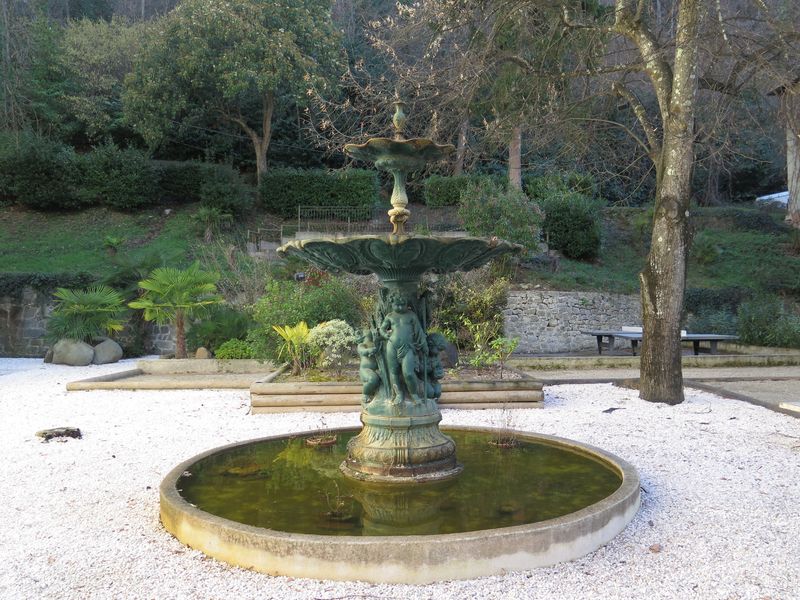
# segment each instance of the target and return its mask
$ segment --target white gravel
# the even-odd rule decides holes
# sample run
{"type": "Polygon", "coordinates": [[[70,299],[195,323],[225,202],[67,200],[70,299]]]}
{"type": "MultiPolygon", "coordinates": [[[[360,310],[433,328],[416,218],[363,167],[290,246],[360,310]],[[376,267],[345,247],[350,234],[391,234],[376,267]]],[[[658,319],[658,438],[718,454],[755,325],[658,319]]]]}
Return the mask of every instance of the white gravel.
{"type": "MultiPolygon", "coordinates": [[[[643,485],[642,508],[628,528],[608,545],[577,561],[548,568],[464,581],[415,586],[333,582],[274,577],[231,567],[185,547],[159,526],[157,489],[163,476],[177,463],[204,450],[238,440],[315,428],[321,420],[319,414],[248,415],[249,401],[246,391],[65,392],[65,382],[128,368],[125,364],[76,368],[48,365],[34,359],[1,359],[0,372],[0,598],[152,598],[264,599],[271,598],[492,599],[521,598],[800,599],[800,419],[690,389],[685,404],[673,407],[642,402],[633,392],[608,385],[572,385],[547,388],[545,408],[513,411],[515,428],[558,435],[600,446],[630,461],[638,468],[643,485]],[[71,425],[82,429],[84,439],[45,443],[33,435],[39,429],[71,425]],[[601,412],[610,407],[624,408],[610,413],[601,412]]],[[[501,411],[447,411],[443,419],[449,424],[502,424],[501,411]]],[[[357,425],[357,414],[325,414],[327,426],[357,425]]]]}

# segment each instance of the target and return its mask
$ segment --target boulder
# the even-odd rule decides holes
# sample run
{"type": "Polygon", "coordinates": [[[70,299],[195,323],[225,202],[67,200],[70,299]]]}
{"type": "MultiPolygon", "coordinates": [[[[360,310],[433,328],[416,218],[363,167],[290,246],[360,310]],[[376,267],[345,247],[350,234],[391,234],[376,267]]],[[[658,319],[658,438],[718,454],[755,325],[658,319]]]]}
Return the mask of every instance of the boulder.
{"type": "Polygon", "coordinates": [[[73,366],[86,366],[92,363],[94,355],[94,348],[88,344],[84,342],[66,339],[61,339],[53,347],[52,364],[63,364],[73,366]]]}
{"type": "Polygon", "coordinates": [[[453,368],[457,365],[459,356],[457,347],[454,343],[448,342],[444,350],[441,351],[440,355],[440,359],[444,368],[453,368]]]}
{"type": "Polygon", "coordinates": [[[44,363],[52,363],[53,361],[53,351],[51,347],[50,349],[48,349],[44,357],[44,363]]]}
{"type": "Polygon", "coordinates": [[[43,439],[43,441],[48,441],[52,439],[65,437],[81,439],[82,438],[82,434],[79,428],[69,427],[60,427],[38,431],[35,435],[43,439]]]}
{"type": "Polygon", "coordinates": [[[110,339],[106,339],[94,347],[94,357],[92,361],[93,364],[105,364],[117,362],[123,357],[123,349],[118,343],[110,339]]]}
{"type": "Polygon", "coordinates": [[[197,359],[209,359],[213,357],[210,351],[204,347],[200,347],[196,350],[195,357],[197,359]]]}

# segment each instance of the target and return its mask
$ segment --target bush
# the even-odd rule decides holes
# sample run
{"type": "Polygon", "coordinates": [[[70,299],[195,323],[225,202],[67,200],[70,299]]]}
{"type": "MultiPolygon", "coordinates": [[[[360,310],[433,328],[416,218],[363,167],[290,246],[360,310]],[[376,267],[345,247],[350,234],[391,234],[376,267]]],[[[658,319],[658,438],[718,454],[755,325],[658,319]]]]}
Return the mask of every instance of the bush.
{"type": "Polygon", "coordinates": [[[48,339],[55,341],[64,338],[91,343],[96,338],[121,331],[124,325],[123,316],[126,311],[122,297],[117,291],[101,285],[83,290],[60,288],[55,292],[55,307],[47,322],[48,339]]]}
{"type": "Polygon", "coordinates": [[[358,169],[350,169],[335,171],[287,169],[273,169],[262,176],[259,192],[262,201],[267,211],[287,217],[297,216],[297,207],[303,205],[334,207],[357,206],[371,207],[378,202],[379,192],[377,172],[358,169]]]}
{"type": "Polygon", "coordinates": [[[738,328],[738,322],[737,315],[729,309],[724,308],[717,310],[708,308],[692,314],[688,317],[686,324],[686,328],[689,333],[709,333],[731,335],[736,335],[738,328]]]}
{"type": "Polygon", "coordinates": [[[0,273],[0,297],[7,296],[14,298],[20,298],[24,287],[30,287],[42,293],[49,293],[59,287],[70,288],[79,288],[86,287],[94,282],[94,276],[86,272],[74,273],[39,273],[19,272],[17,273],[0,273]]]}
{"type": "Polygon", "coordinates": [[[552,194],[540,202],[545,214],[543,229],[548,245],[560,251],[565,257],[578,260],[592,260],[598,256],[601,243],[600,203],[575,192],[552,194]]]}
{"type": "Polygon", "coordinates": [[[29,208],[41,210],[70,210],[82,207],[82,202],[75,192],[75,185],[77,180],[76,165],[76,156],[71,148],[33,134],[24,134],[18,140],[8,136],[0,140],[0,197],[8,201],[17,202],[29,208]]]}
{"type": "Polygon", "coordinates": [[[247,341],[239,339],[230,339],[221,344],[214,353],[216,358],[225,360],[232,359],[253,359],[253,348],[247,341]]]}
{"type": "Polygon", "coordinates": [[[121,149],[112,143],[106,143],[95,148],[80,159],[81,175],[78,195],[87,204],[103,204],[119,210],[130,211],[158,202],[158,173],[146,153],[132,148],[121,149]]]}
{"type": "Polygon", "coordinates": [[[208,165],[204,170],[202,183],[199,190],[200,201],[203,207],[216,209],[222,213],[226,213],[234,215],[239,215],[249,209],[252,203],[252,198],[238,171],[228,165],[208,165]]]}
{"type": "Polygon", "coordinates": [[[162,201],[186,203],[191,202],[198,202],[201,198],[201,188],[207,176],[208,167],[206,163],[194,161],[159,161],[155,163],[158,171],[158,186],[162,201]]]}
{"type": "Polygon", "coordinates": [[[733,287],[713,288],[688,288],[685,290],[684,303],[684,309],[689,313],[695,313],[706,312],[714,310],[725,310],[735,314],[740,304],[750,296],[752,292],[746,288],[731,286],[733,287]]]}
{"type": "Polygon", "coordinates": [[[534,201],[546,200],[549,196],[573,192],[589,198],[597,198],[599,191],[599,186],[591,175],[574,171],[567,171],[544,174],[546,175],[527,175],[523,177],[523,188],[529,197],[534,201]]]}
{"type": "Polygon", "coordinates": [[[256,357],[276,360],[280,339],[273,329],[274,325],[293,325],[303,321],[312,327],[322,322],[337,319],[344,320],[352,326],[357,326],[362,319],[358,295],[339,279],[332,277],[324,277],[315,283],[286,281],[273,281],[267,284],[265,294],[254,306],[253,318],[256,326],[248,333],[248,339],[251,343],[256,357]]]}
{"type": "Polygon", "coordinates": [[[786,312],[780,298],[769,296],[760,296],[741,304],[738,311],[738,334],[742,343],[756,345],[782,347],[800,347],[800,316],[786,312]]]}
{"type": "Polygon", "coordinates": [[[200,347],[204,347],[214,353],[226,341],[232,339],[244,340],[251,325],[249,317],[244,313],[226,305],[216,305],[211,308],[208,314],[204,319],[193,324],[186,334],[187,347],[193,351],[200,347]]]}
{"type": "Polygon", "coordinates": [[[309,333],[308,344],[315,350],[319,357],[318,363],[321,368],[331,368],[340,373],[352,354],[353,347],[357,340],[355,331],[348,323],[340,319],[333,319],[314,326],[309,333]]]}
{"type": "Polygon", "coordinates": [[[423,181],[423,196],[426,205],[432,208],[437,208],[445,206],[457,206],[464,191],[471,184],[475,184],[492,180],[492,177],[487,175],[467,175],[451,176],[431,175],[423,181]]]}
{"type": "Polygon", "coordinates": [[[540,227],[543,216],[538,206],[529,200],[522,191],[511,188],[505,189],[492,181],[482,181],[466,186],[462,192],[458,214],[463,221],[465,227],[471,234],[484,236],[495,235],[503,239],[523,245],[530,250],[537,247],[540,236],[540,227]]]}

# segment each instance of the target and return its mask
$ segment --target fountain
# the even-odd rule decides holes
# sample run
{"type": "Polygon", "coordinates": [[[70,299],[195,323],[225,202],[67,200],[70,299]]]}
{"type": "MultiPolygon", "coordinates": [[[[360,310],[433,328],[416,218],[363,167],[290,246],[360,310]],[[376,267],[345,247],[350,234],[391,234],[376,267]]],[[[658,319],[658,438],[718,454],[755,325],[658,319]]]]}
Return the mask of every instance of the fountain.
{"type": "Polygon", "coordinates": [[[338,447],[315,449],[298,442],[311,433],[250,441],[207,452],[178,466],[165,479],[161,488],[161,518],[166,528],[182,541],[224,561],[269,573],[322,578],[416,583],[497,573],[506,569],[535,567],[575,558],[599,547],[624,528],[639,507],[638,477],[631,465],[598,449],[547,436],[516,431],[514,448],[491,447],[491,430],[439,430],[442,335],[429,332],[431,309],[429,293],[420,283],[424,273],[472,270],[503,254],[520,251],[520,246],[492,238],[418,236],[404,232],[410,214],[405,186],[407,174],[447,155],[454,149],[425,139],[404,139],[405,104],[395,102],[394,138],[373,138],[362,144],[345,146],[345,153],[393,174],[394,184],[389,213],[392,233],[293,241],[278,250],[283,255],[300,257],[327,271],[377,275],[381,284],[376,310],[358,345],[362,386],[361,431],[341,430],[338,447]],[[456,456],[455,436],[466,457],[456,456]]]}

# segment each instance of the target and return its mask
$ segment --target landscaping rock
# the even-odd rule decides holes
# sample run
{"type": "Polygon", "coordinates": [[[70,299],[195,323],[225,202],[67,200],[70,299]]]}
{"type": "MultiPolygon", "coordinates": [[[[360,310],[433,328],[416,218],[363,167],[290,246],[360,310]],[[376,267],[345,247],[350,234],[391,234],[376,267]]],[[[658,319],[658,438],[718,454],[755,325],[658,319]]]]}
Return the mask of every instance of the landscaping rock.
{"type": "Polygon", "coordinates": [[[94,347],[94,356],[92,362],[94,364],[107,364],[119,361],[123,355],[123,349],[118,343],[110,339],[106,339],[94,347]]]}
{"type": "Polygon", "coordinates": [[[212,355],[210,351],[204,347],[199,347],[196,351],[195,358],[200,359],[211,359],[212,355]]]}
{"type": "Polygon", "coordinates": [[[73,366],[86,366],[92,363],[94,355],[94,348],[85,342],[63,339],[57,342],[53,347],[52,364],[63,364],[73,366]]]}
{"type": "Polygon", "coordinates": [[[43,362],[46,363],[52,363],[53,359],[53,352],[52,348],[48,349],[44,357],[43,362]]]}
{"type": "Polygon", "coordinates": [[[440,355],[440,359],[444,368],[453,368],[457,365],[458,361],[458,350],[454,343],[448,342],[447,346],[441,351],[440,355]]]}
{"type": "Polygon", "coordinates": [[[82,434],[79,428],[69,427],[58,427],[39,431],[34,434],[38,437],[43,438],[43,441],[48,441],[55,438],[66,437],[81,439],[82,438],[82,434]]]}

